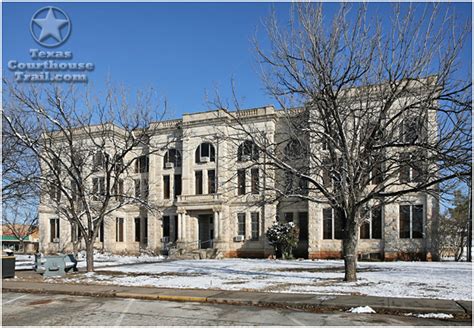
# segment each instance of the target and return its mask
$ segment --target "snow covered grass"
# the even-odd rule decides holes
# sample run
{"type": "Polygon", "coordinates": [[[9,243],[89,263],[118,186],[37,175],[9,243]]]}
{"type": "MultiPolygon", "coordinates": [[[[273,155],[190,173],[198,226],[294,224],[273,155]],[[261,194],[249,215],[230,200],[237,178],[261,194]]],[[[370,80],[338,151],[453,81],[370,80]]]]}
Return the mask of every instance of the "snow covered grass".
{"type": "Polygon", "coordinates": [[[399,297],[414,297],[465,300],[472,300],[472,268],[470,263],[448,262],[359,262],[358,282],[350,283],[343,282],[344,271],[343,262],[338,260],[305,261],[292,261],[257,259],[225,259],[223,260],[182,260],[151,264],[129,265],[101,268],[93,275],[66,278],[66,281],[75,282],[125,285],[130,286],[148,286],[174,288],[192,288],[234,290],[251,290],[273,292],[284,292],[326,294],[352,294],[399,297]]]}
{"type": "MultiPolygon", "coordinates": [[[[163,260],[165,258],[162,256],[153,256],[145,254],[137,256],[127,256],[115,255],[108,253],[103,253],[95,252],[94,257],[94,263],[96,268],[112,266],[131,264],[144,263],[153,263],[158,262],[163,260]]],[[[15,255],[16,259],[15,270],[30,270],[34,268],[34,255],[15,255]]],[[[86,266],[85,252],[78,253],[78,268],[85,268],[86,266]]]]}

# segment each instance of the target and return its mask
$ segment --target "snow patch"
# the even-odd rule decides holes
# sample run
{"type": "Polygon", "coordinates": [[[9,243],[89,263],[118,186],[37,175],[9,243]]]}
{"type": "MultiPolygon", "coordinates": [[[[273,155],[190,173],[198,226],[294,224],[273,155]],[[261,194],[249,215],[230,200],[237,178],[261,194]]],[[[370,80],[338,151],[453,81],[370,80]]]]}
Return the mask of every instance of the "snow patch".
{"type": "Polygon", "coordinates": [[[420,314],[406,313],[405,316],[412,316],[420,318],[431,319],[452,319],[453,317],[453,315],[452,314],[440,313],[428,313],[420,314]]]}
{"type": "Polygon", "coordinates": [[[371,307],[367,306],[361,306],[359,307],[355,307],[351,308],[348,312],[355,313],[360,313],[358,314],[365,313],[377,313],[371,307]]]}

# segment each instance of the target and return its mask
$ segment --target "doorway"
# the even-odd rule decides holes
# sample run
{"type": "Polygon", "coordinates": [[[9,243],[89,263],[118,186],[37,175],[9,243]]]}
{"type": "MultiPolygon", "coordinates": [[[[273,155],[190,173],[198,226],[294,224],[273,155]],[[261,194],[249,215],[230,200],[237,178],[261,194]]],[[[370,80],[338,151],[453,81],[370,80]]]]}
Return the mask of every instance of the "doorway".
{"type": "Polygon", "coordinates": [[[205,249],[212,248],[213,228],[213,215],[211,214],[204,214],[198,216],[199,236],[199,248],[201,249],[205,249]]]}

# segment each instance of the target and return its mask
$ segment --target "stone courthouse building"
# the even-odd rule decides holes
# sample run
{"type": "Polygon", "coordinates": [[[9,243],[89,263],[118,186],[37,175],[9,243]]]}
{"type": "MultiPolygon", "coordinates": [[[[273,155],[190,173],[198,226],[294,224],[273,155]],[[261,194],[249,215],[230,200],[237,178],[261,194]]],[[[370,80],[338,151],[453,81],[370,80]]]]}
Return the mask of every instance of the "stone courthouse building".
{"type": "MultiPolygon", "coordinates": [[[[187,252],[200,249],[211,249],[226,257],[267,257],[274,251],[265,238],[265,231],[277,220],[294,222],[299,228],[299,243],[294,256],[306,258],[341,258],[341,232],[330,208],[326,205],[303,201],[281,200],[270,204],[261,201],[269,184],[278,182],[278,178],[266,179],[263,173],[266,167],[249,164],[260,156],[245,136],[230,130],[227,122],[229,115],[225,109],[199,113],[185,114],[179,119],[156,123],[156,132],[149,142],[162,147],[161,151],[144,155],[137,160],[125,182],[125,189],[137,195],[146,195],[149,202],[156,205],[157,211],[149,212],[134,206],[127,206],[118,210],[104,221],[97,239],[96,248],[116,253],[137,253],[143,250],[162,252],[171,247],[187,252]]],[[[360,227],[359,256],[382,259],[394,259],[406,254],[418,254],[422,259],[432,249],[431,223],[437,212],[437,200],[428,194],[416,193],[371,212],[370,219],[360,227]]],[[[73,231],[69,222],[57,217],[53,208],[43,199],[40,208],[40,252],[70,251],[73,231]]],[[[269,140],[284,139],[285,131],[282,113],[271,106],[242,110],[237,113],[242,122],[250,122],[257,129],[264,132],[269,140]]]]}

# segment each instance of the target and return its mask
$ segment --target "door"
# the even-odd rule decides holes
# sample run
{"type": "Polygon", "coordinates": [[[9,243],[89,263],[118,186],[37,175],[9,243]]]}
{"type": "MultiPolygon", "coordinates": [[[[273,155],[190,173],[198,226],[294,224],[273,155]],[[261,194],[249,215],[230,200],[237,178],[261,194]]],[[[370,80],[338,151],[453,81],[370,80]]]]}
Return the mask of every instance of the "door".
{"type": "Polygon", "coordinates": [[[199,239],[200,243],[199,248],[204,249],[211,248],[212,246],[212,235],[213,231],[212,226],[213,226],[212,221],[212,215],[206,215],[208,214],[204,215],[199,215],[198,217],[199,233],[199,239]]]}

